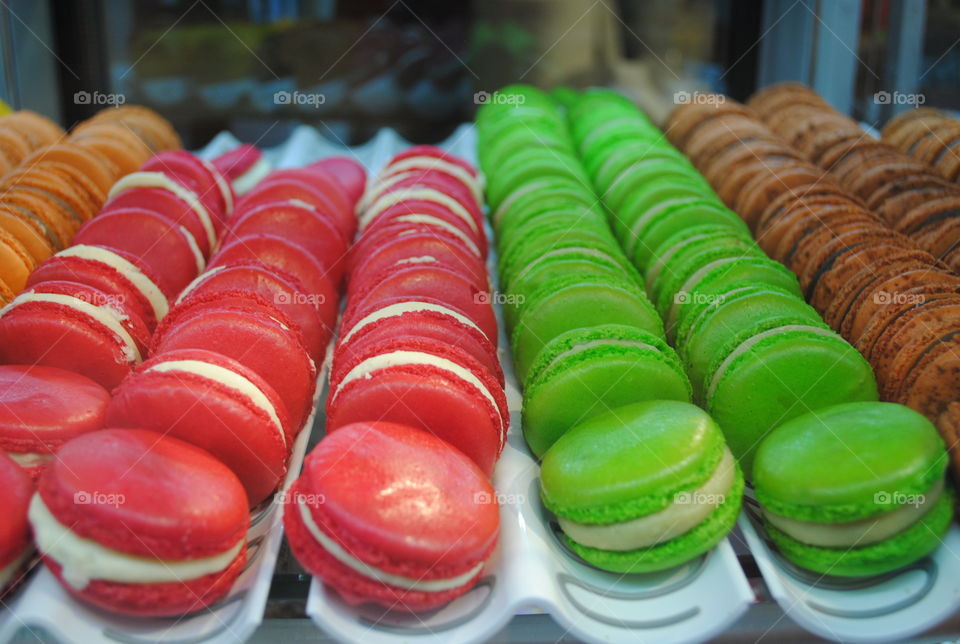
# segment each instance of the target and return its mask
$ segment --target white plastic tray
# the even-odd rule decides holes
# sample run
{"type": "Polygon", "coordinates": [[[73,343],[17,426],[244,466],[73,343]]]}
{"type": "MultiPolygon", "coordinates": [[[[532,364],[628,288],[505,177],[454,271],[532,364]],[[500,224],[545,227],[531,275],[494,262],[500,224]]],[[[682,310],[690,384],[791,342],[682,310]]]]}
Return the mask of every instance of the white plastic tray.
{"type": "MultiPolygon", "coordinates": [[[[499,545],[477,587],[448,605],[430,613],[416,615],[386,614],[374,607],[352,607],[315,579],[311,584],[306,610],[317,626],[337,640],[370,644],[406,642],[442,643],[451,642],[481,642],[493,636],[517,614],[544,611],[577,638],[590,642],[702,642],[722,632],[745,612],[755,598],[728,541],[724,540],[714,551],[687,565],[662,574],[620,576],[590,567],[564,546],[555,523],[539,501],[539,467],[524,443],[520,430],[521,395],[510,359],[502,323],[502,311],[495,305],[501,328],[499,346],[506,379],[511,422],[507,445],[495,471],[494,484],[501,506],[501,533],[499,545]]],[[[408,143],[388,129],[357,152],[357,158],[373,174],[408,143]]],[[[471,126],[462,126],[441,147],[475,163],[475,134],[471,126]]],[[[489,267],[493,276],[495,261],[491,257],[489,267]]]]}
{"type": "Polygon", "coordinates": [[[834,577],[825,577],[797,568],[779,554],[766,536],[755,501],[746,499],[739,523],[741,529],[772,596],[788,616],[805,628],[822,637],[839,642],[884,642],[908,639],[935,626],[960,610],[960,528],[953,523],[941,546],[929,556],[903,570],[862,580],[846,580],[834,577]]]}

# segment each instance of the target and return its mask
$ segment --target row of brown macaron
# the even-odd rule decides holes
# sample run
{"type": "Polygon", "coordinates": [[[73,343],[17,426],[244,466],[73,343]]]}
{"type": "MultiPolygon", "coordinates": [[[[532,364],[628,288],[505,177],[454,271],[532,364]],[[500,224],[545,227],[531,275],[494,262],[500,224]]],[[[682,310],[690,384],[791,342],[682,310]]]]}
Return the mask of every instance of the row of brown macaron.
{"type": "Polygon", "coordinates": [[[115,182],[123,176],[135,171],[152,156],[160,151],[180,149],[180,139],[167,121],[151,110],[136,105],[105,109],[73,128],[69,136],[52,121],[32,112],[16,112],[0,119],[0,148],[9,164],[0,181],[0,299],[6,302],[22,289],[31,270],[54,253],[67,247],[76,231],[100,210],[115,182]]]}
{"type": "Polygon", "coordinates": [[[941,110],[934,108],[918,108],[904,111],[886,123],[881,133],[884,140],[935,171],[947,180],[956,183],[960,181],[960,120],[941,110]]]}
{"type": "Polygon", "coordinates": [[[909,405],[936,423],[951,446],[949,412],[957,397],[960,380],[953,338],[960,327],[960,278],[934,256],[920,248],[911,238],[893,229],[829,173],[810,162],[768,128],[752,109],[725,97],[709,106],[682,106],[672,114],[666,134],[708,178],[724,200],[748,224],[761,248],[796,273],[807,300],[822,314],[826,322],[853,344],[873,364],[882,399],[909,405]]]}
{"type": "Polygon", "coordinates": [[[955,271],[960,267],[960,187],[920,161],[897,149],[898,136],[889,141],[874,139],[854,120],[838,112],[810,88],[792,83],[769,87],[756,93],[747,105],[803,157],[829,172],[831,178],[892,228],[908,236],[921,248],[928,251],[955,271]]]}

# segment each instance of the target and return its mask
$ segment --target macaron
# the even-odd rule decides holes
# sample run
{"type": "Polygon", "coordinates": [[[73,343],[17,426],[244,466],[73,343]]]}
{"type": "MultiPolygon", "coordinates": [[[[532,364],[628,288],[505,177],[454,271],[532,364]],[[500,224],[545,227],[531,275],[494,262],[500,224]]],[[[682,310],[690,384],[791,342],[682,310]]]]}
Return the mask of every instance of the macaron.
{"type": "Polygon", "coordinates": [[[257,506],[276,489],[285,473],[292,440],[292,432],[283,402],[272,388],[254,372],[231,358],[210,351],[197,349],[171,351],[155,356],[143,364],[116,388],[107,411],[107,426],[148,429],[187,441],[207,451],[230,468],[241,480],[251,507],[257,506]]]}
{"type": "Polygon", "coordinates": [[[26,246],[16,237],[0,227],[0,277],[15,293],[23,289],[31,271],[35,268],[37,262],[29,252],[26,246]]]}
{"type": "Polygon", "coordinates": [[[523,304],[516,326],[513,330],[511,340],[516,372],[521,381],[525,383],[529,371],[545,344],[566,331],[602,324],[620,324],[633,326],[662,337],[663,327],[660,318],[639,287],[627,278],[588,274],[570,273],[545,281],[523,304]]]}
{"type": "Polygon", "coordinates": [[[68,593],[85,603],[110,612],[139,617],[177,616],[201,611],[225,597],[244,568],[247,550],[246,537],[250,521],[243,487],[232,472],[207,452],[173,437],[139,429],[108,429],[83,435],[65,444],[58,452],[58,458],[46,469],[30,502],[28,516],[38,548],[49,569],[68,593]]]}
{"type": "Polygon", "coordinates": [[[54,452],[65,442],[77,436],[104,428],[106,407],[110,399],[109,392],[96,382],[78,374],[58,368],[39,366],[1,365],[0,370],[0,448],[35,480],[54,457],[54,452]]]}
{"type": "Polygon", "coordinates": [[[151,331],[169,310],[169,302],[159,284],[160,280],[147,265],[130,253],[103,247],[78,244],[59,252],[36,268],[28,278],[27,287],[49,281],[73,281],[93,287],[113,296],[134,310],[151,331]]]}
{"type": "Polygon", "coordinates": [[[831,406],[794,418],[772,431],[759,448],[752,475],[757,499],[762,507],[764,527],[781,554],[795,564],[818,574],[842,577],[861,577],[879,575],[905,566],[927,555],[939,546],[952,520],[953,491],[944,477],[948,461],[944,443],[930,421],[908,408],[892,403],[861,402],[831,406]]]}
{"type": "Polygon", "coordinates": [[[162,174],[188,189],[206,208],[211,217],[215,219],[217,223],[221,223],[233,213],[235,197],[231,185],[221,174],[212,163],[183,150],[166,150],[158,153],[149,159],[141,168],[141,172],[162,174]]]}
{"type": "Polygon", "coordinates": [[[240,290],[258,295],[267,304],[277,307],[299,328],[309,354],[318,365],[322,360],[336,320],[337,302],[311,296],[306,287],[297,277],[276,267],[254,260],[238,262],[232,262],[211,268],[199,276],[181,292],[177,302],[193,296],[240,290]]]}
{"type": "Polygon", "coordinates": [[[294,426],[299,429],[312,411],[316,382],[316,367],[309,355],[299,332],[280,310],[265,303],[257,296],[240,291],[211,293],[191,296],[179,303],[156,329],[151,341],[150,352],[152,356],[183,349],[204,349],[232,358],[256,373],[272,387],[282,401],[294,426]]]}
{"type": "Polygon", "coordinates": [[[322,170],[337,181],[343,188],[351,204],[355,204],[362,196],[366,187],[367,177],[365,168],[355,160],[344,156],[335,156],[325,158],[310,164],[306,167],[322,170]]]}
{"type": "Polygon", "coordinates": [[[62,281],[38,283],[20,294],[0,311],[0,363],[55,367],[75,372],[91,379],[108,389],[117,385],[144,356],[150,333],[134,311],[113,295],[79,283],[62,281]]]}
{"type": "Polygon", "coordinates": [[[615,408],[646,400],[676,400],[689,402],[691,397],[690,384],[678,357],[662,338],[649,332],[625,325],[606,324],[571,330],[556,337],[543,346],[525,382],[522,413],[524,438],[535,455],[541,456],[567,431],[589,419],[615,408]]]}
{"type": "Polygon", "coordinates": [[[28,211],[0,203],[0,228],[17,240],[27,252],[34,265],[38,264],[52,255],[57,251],[51,236],[46,235],[48,231],[42,220],[34,216],[28,211]]]}
{"type": "Polygon", "coordinates": [[[646,401],[609,410],[568,431],[546,452],[540,469],[541,497],[546,508],[555,515],[567,546],[588,564],[601,569],[618,573],[648,573],[677,567],[712,549],[732,529],[739,513],[744,487],[743,477],[716,422],[699,408],[681,401],[646,401]]]}
{"type": "Polygon", "coordinates": [[[205,268],[206,263],[201,250],[192,234],[185,228],[154,212],[141,208],[126,208],[108,211],[89,222],[75,236],[73,243],[94,246],[99,246],[127,252],[137,257],[149,267],[159,279],[159,284],[168,298],[173,298],[205,268]]]}
{"type": "Polygon", "coordinates": [[[285,499],[284,524],[291,550],[304,567],[351,605],[374,603],[392,610],[416,612],[437,608],[468,592],[483,575],[486,563],[496,547],[499,533],[499,511],[495,495],[485,474],[469,459],[445,442],[419,429],[387,422],[366,422],[347,425],[326,436],[305,459],[303,472],[285,499]]]}
{"type": "Polygon", "coordinates": [[[495,377],[468,353],[456,347],[429,338],[415,337],[389,338],[381,343],[371,343],[338,364],[338,370],[331,381],[327,404],[327,430],[334,433],[341,427],[357,422],[381,420],[409,425],[428,431],[459,449],[488,474],[492,474],[497,459],[503,447],[509,423],[509,415],[504,391],[495,377]]]}
{"type": "Polygon", "coordinates": [[[240,146],[213,159],[212,163],[225,178],[230,181],[236,195],[240,196],[248,192],[270,173],[271,168],[270,164],[256,146],[249,144],[241,144],[240,146]]]}
{"type": "Polygon", "coordinates": [[[5,492],[2,503],[4,520],[0,526],[0,599],[5,599],[25,579],[28,568],[33,559],[34,550],[30,526],[27,519],[27,514],[34,487],[33,481],[26,471],[5,454],[0,454],[0,484],[5,492]]]}

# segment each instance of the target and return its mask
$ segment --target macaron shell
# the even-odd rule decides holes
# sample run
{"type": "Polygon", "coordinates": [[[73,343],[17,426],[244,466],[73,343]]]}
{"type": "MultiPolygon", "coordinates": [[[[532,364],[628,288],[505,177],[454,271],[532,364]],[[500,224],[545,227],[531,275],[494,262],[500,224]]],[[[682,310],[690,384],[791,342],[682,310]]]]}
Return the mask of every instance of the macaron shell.
{"type": "Polygon", "coordinates": [[[0,276],[16,293],[23,289],[30,273],[36,265],[34,258],[30,255],[26,247],[15,237],[4,230],[0,229],[0,276]]]}
{"type": "Polygon", "coordinates": [[[29,254],[35,265],[41,262],[54,254],[56,250],[50,240],[45,234],[45,229],[39,221],[20,209],[0,206],[0,228],[15,238],[29,254]]]}
{"type": "MultiPolygon", "coordinates": [[[[34,485],[27,473],[15,462],[5,454],[0,454],[0,485],[4,491],[2,507],[5,519],[0,523],[0,567],[6,567],[28,547],[31,540],[30,527],[27,520],[28,507],[34,491],[34,485]]],[[[0,597],[8,588],[0,587],[0,597]]]]}

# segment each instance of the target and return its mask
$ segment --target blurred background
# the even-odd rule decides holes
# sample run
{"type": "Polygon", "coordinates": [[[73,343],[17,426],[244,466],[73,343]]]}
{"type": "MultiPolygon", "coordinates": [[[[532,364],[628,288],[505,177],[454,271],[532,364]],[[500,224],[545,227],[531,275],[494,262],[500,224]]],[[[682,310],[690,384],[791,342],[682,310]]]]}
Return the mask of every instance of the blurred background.
{"type": "Polygon", "coordinates": [[[230,130],[243,140],[269,146],[281,142],[298,123],[314,125],[328,138],[348,144],[363,143],[381,126],[391,126],[411,141],[441,141],[460,123],[471,119],[477,105],[506,83],[527,82],[543,87],[608,85],[628,93],[656,118],[663,118],[678,101],[698,100],[698,92],[722,90],[741,100],[770,82],[792,79],[810,83],[837,107],[870,124],[881,123],[895,112],[919,104],[960,108],[960,2],[947,0],[480,0],[453,2],[430,0],[7,0],[0,4],[0,97],[13,106],[38,110],[70,125],[113,103],[146,103],[171,119],[190,148],[200,147],[220,130],[230,130]]]}

